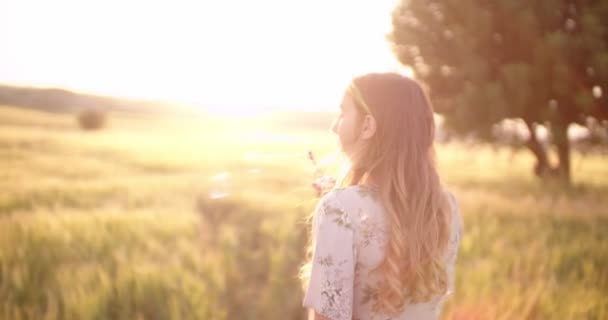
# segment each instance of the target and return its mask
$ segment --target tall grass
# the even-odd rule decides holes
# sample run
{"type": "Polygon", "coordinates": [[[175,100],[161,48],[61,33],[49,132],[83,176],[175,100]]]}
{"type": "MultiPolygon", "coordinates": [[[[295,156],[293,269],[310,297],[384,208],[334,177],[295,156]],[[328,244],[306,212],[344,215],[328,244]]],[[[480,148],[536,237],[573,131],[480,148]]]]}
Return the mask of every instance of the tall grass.
{"type": "MultiPolygon", "coordinates": [[[[297,270],[303,259],[307,233],[306,218],[315,204],[310,187],[313,171],[304,153],[311,148],[319,155],[330,154],[335,144],[325,130],[286,129],[266,120],[246,119],[139,117],[109,113],[109,127],[97,132],[82,132],[70,115],[53,115],[0,106],[0,319],[304,319],[297,270]],[[218,190],[229,195],[218,199],[210,198],[210,193],[218,190]],[[253,152],[267,157],[247,157],[253,152]]],[[[603,157],[574,155],[573,189],[542,185],[531,176],[532,157],[525,152],[512,154],[509,150],[452,144],[437,147],[441,173],[460,201],[465,231],[457,267],[456,291],[444,309],[443,319],[607,319],[608,315],[608,170],[603,157]]]]}

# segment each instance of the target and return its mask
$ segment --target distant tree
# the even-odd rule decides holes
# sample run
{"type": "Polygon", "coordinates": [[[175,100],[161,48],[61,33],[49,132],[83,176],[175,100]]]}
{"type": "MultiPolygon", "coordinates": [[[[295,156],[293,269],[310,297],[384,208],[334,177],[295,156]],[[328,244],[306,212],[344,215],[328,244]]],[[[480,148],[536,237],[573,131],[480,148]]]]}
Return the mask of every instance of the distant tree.
{"type": "Polygon", "coordinates": [[[96,130],[100,129],[104,127],[106,123],[106,115],[103,111],[92,109],[87,109],[89,110],[84,110],[79,113],[77,118],[79,124],[82,129],[87,130],[96,130]]]}
{"type": "Polygon", "coordinates": [[[416,73],[416,77],[429,86],[436,110],[445,116],[445,128],[456,134],[474,133],[481,139],[492,140],[492,126],[503,119],[522,118],[530,133],[526,145],[536,157],[535,173],[540,176],[557,175],[566,183],[570,183],[570,145],[567,134],[568,127],[574,122],[584,126],[592,119],[608,128],[608,0],[493,0],[447,0],[439,1],[417,0],[402,0],[393,13],[393,29],[389,37],[396,55],[403,64],[412,66],[416,73]],[[539,141],[535,129],[540,124],[546,125],[551,132],[551,140],[557,150],[559,164],[553,168],[548,160],[547,151],[539,141]]]}

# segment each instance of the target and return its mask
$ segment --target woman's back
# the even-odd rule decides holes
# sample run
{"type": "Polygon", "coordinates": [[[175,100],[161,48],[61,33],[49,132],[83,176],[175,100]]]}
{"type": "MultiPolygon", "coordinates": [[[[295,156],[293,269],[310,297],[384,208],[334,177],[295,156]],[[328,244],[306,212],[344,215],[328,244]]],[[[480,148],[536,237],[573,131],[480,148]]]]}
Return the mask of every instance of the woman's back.
{"type": "MultiPolygon", "coordinates": [[[[390,319],[394,320],[417,319],[437,319],[446,296],[438,296],[425,303],[408,304],[400,315],[389,317],[379,312],[375,306],[376,298],[376,289],[383,278],[381,273],[371,271],[384,260],[384,249],[388,237],[385,213],[375,189],[366,185],[357,185],[333,190],[322,198],[317,206],[313,220],[313,253],[309,283],[303,302],[304,306],[314,309],[319,313],[333,320],[352,319],[357,320],[390,319]]],[[[459,246],[462,228],[459,209],[455,199],[450,193],[450,200],[452,207],[452,221],[449,240],[444,259],[448,276],[448,293],[453,289],[454,267],[459,246]]]]}

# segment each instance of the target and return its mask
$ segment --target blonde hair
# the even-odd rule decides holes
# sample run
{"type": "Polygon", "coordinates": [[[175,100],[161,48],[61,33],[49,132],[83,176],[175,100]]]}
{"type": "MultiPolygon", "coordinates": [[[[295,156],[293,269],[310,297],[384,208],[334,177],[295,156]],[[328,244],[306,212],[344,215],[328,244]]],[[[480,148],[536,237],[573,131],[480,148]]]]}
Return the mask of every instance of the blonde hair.
{"type": "MultiPolygon", "coordinates": [[[[409,304],[426,301],[437,295],[446,294],[448,287],[448,278],[443,256],[448,240],[451,214],[449,200],[436,169],[434,148],[433,144],[435,131],[432,105],[420,85],[413,80],[394,73],[366,74],[354,79],[348,89],[360,114],[372,114],[377,124],[376,132],[364,149],[356,155],[344,183],[354,185],[366,182],[369,176],[373,176],[388,220],[388,236],[384,260],[375,271],[380,271],[384,279],[378,288],[375,309],[391,315],[400,312],[409,304]]],[[[302,268],[301,274],[305,276],[308,264],[302,268]]],[[[312,248],[308,247],[309,259],[312,248]]]]}

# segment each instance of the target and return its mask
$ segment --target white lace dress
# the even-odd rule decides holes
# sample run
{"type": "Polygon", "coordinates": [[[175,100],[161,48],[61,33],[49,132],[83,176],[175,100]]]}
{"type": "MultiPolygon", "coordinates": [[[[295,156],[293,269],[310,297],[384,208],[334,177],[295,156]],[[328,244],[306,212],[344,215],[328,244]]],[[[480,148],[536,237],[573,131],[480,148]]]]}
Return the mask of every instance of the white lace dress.
{"type": "Polygon", "coordinates": [[[381,280],[378,274],[368,272],[380,264],[384,256],[384,246],[387,241],[383,208],[374,190],[368,186],[361,185],[335,189],[324,196],[317,205],[313,219],[313,254],[310,281],[303,300],[303,306],[311,309],[333,320],[404,320],[409,319],[422,320],[439,318],[441,307],[447,296],[454,288],[454,268],[459,245],[462,235],[462,226],[459,205],[450,192],[453,216],[450,239],[445,255],[445,261],[448,274],[449,291],[447,295],[438,296],[427,302],[407,305],[401,315],[390,317],[374,310],[375,289],[381,280]]]}

